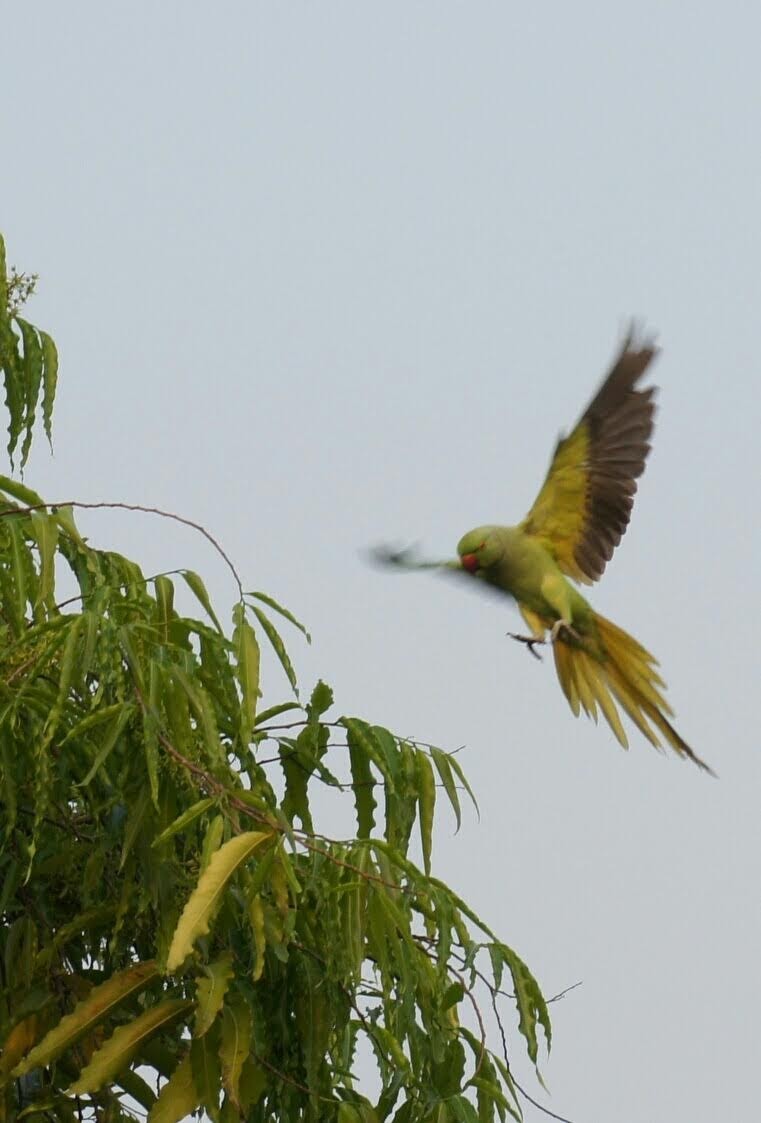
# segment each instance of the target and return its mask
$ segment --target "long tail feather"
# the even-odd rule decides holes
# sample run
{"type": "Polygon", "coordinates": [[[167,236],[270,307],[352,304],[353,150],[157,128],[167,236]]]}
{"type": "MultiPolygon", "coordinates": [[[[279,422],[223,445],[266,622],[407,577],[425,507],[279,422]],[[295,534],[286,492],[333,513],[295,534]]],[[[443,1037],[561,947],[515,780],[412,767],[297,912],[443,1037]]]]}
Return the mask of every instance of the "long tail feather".
{"type": "Polygon", "coordinates": [[[620,744],[625,748],[629,745],[616,706],[616,701],[646,738],[657,748],[662,747],[661,737],[678,755],[689,758],[700,768],[715,776],[713,771],[682,738],[668,719],[674,713],[661,692],[666,686],[656,670],[657,662],[633,637],[603,617],[595,614],[596,643],[591,637],[581,642],[573,636],[566,637],[561,633],[554,644],[555,665],[559,681],[574,714],[578,716],[581,708],[596,721],[598,706],[620,744]]]}

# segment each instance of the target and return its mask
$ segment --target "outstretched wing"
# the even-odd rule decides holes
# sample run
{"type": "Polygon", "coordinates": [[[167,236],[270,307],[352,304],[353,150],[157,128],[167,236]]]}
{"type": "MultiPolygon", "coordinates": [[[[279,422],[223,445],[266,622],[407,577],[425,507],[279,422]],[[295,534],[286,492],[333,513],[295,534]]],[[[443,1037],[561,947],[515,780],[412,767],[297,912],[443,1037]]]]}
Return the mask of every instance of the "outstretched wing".
{"type": "Polygon", "coordinates": [[[631,331],[606,378],[572,432],[558,441],[547,477],[521,528],[544,543],[566,575],[580,582],[591,583],[601,576],[628,525],[638,478],[644,469],[653,427],[655,388],[637,389],[637,384],[658,351],[652,343],[637,344],[631,331]]]}

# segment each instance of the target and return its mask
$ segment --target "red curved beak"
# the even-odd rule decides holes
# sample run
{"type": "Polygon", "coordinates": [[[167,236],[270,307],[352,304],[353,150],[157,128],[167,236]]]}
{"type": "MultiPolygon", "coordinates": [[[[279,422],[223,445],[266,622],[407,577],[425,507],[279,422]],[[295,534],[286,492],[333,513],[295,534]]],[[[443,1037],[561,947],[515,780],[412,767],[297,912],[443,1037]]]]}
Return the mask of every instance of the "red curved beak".
{"type": "Polygon", "coordinates": [[[473,574],[477,572],[479,568],[479,561],[476,555],[471,553],[472,554],[466,554],[461,557],[461,563],[464,569],[473,574]]]}

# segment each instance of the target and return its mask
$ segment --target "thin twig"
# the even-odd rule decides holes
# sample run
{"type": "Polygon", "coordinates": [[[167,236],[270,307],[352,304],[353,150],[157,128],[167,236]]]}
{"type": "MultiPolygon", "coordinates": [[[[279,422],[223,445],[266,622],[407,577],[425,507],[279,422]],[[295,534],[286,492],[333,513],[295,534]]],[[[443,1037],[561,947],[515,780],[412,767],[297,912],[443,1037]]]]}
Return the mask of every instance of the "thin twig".
{"type": "Polygon", "coordinates": [[[560,1123],[574,1123],[568,1117],[564,1117],[552,1111],[537,1101],[529,1094],[524,1089],[517,1080],[510,1069],[511,1080],[520,1094],[530,1103],[539,1110],[549,1117],[556,1120],[560,1123]]]}
{"type": "Polygon", "coordinates": [[[582,980],[581,980],[567,987],[557,994],[547,1000],[547,1004],[559,1001],[569,993],[584,984],[582,980]]]}
{"type": "Polygon", "coordinates": [[[54,510],[66,507],[89,510],[114,509],[151,514],[174,521],[191,528],[203,535],[225,562],[235,581],[241,601],[244,595],[242,581],[232,561],[221,545],[202,524],[175,513],[155,507],[123,502],[91,502],[72,500],[70,501],[48,502],[0,510],[0,517],[9,517],[23,515],[39,510],[54,510]]]}
{"type": "Polygon", "coordinates": [[[275,1075],[284,1082],[296,1088],[310,1097],[314,1097],[328,1103],[335,1104],[334,1100],[328,1097],[324,1097],[277,1068],[254,1051],[250,1054],[256,1061],[275,1075]]]}

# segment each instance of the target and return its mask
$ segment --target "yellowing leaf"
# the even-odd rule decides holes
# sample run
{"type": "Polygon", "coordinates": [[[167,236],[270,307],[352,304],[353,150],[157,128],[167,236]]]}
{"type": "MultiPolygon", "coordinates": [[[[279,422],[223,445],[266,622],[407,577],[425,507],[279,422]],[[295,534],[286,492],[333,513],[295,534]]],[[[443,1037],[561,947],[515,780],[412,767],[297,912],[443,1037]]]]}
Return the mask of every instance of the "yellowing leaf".
{"type": "Polygon", "coordinates": [[[264,912],[261,897],[257,893],[249,902],[249,917],[254,938],[256,957],[256,963],[253,975],[253,981],[257,982],[261,977],[264,970],[266,945],[264,912]]]}
{"type": "Polygon", "coordinates": [[[119,972],[102,984],[94,988],[75,1008],[73,1012],[62,1019],[27,1056],[14,1072],[14,1076],[20,1076],[38,1067],[45,1067],[107,1016],[118,1005],[144,988],[158,976],[156,961],[147,961],[119,972]]]}
{"type": "Polygon", "coordinates": [[[208,866],[202,874],[184,909],[174,933],[167,961],[167,970],[171,972],[179,968],[192,950],[195,940],[209,931],[210,923],[220,903],[228,883],[239,867],[261,847],[272,839],[272,832],[245,832],[232,838],[213,854],[208,866]]]}
{"type": "Polygon", "coordinates": [[[196,1016],[194,1036],[201,1037],[207,1032],[221,1009],[227,989],[234,974],[231,954],[227,953],[204,968],[205,976],[198,979],[196,987],[196,1016]]]}
{"type": "Polygon", "coordinates": [[[4,1086],[11,1071],[28,1050],[34,1045],[39,1032],[39,1015],[34,1013],[25,1018],[12,1029],[3,1042],[0,1052],[0,1087],[4,1086]]]}
{"type": "Polygon", "coordinates": [[[194,1081],[189,1053],[180,1063],[160,1093],[148,1116],[148,1123],[179,1123],[197,1107],[200,1099],[194,1081]]]}
{"type": "Polygon", "coordinates": [[[241,997],[236,995],[231,1002],[226,1004],[223,1012],[220,1051],[220,1058],[222,1065],[222,1078],[225,1089],[235,1105],[240,1109],[239,1096],[239,1085],[242,1066],[251,1051],[252,1022],[249,1006],[241,997]]]}
{"type": "Polygon", "coordinates": [[[126,1025],[119,1027],[101,1048],[97,1050],[77,1080],[68,1090],[70,1095],[80,1095],[97,1091],[117,1076],[120,1071],[129,1065],[143,1044],[155,1033],[189,1012],[193,1006],[193,1002],[180,999],[168,999],[150,1008],[126,1025]]]}

